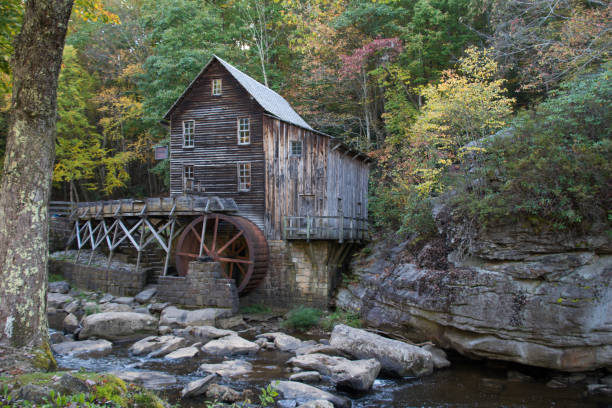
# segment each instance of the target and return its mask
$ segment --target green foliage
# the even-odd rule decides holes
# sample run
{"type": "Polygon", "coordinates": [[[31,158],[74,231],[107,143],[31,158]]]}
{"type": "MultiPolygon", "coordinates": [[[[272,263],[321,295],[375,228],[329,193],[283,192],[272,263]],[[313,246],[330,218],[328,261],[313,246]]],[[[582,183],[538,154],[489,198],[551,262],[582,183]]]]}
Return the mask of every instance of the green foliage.
{"type": "Polygon", "coordinates": [[[279,395],[277,390],[271,383],[266,387],[262,387],[258,396],[260,402],[260,406],[267,407],[275,403],[275,398],[279,395]]]}
{"type": "Polygon", "coordinates": [[[137,393],[132,396],[129,406],[135,406],[141,408],[166,408],[162,400],[150,391],[143,390],[143,391],[137,393]]]}
{"type": "Polygon", "coordinates": [[[62,275],[50,273],[48,276],[48,282],[56,282],[63,281],[65,280],[63,276],[62,275]]]}
{"type": "Polygon", "coordinates": [[[353,327],[358,328],[362,327],[363,323],[359,314],[338,309],[334,312],[321,319],[319,326],[326,331],[331,331],[336,325],[340,324],[344,324],[353,327]]]}
{"type": "Polygon", "coordinates": [[[538,226],[560,230],[571,229],[587,229],[597,223],[610,223],[607,213],[612,206],[612,117],[612,64],[607,64],[599,73],[586,75],[563,84],[559,90],[552,92],[549,99],[542,103],[533,111],[523,113],[514,121],[514,129],[510,136],[494,138],[486,147],[484,162],[463,187],[463,191],[455,199],[459,209],[467,216],[474,217],[483,224],[525,219],[538,226]],[[474,179],[480,180],[480,189],[473,188],[474,179]]]}
{"type": "Polygon", "coordinates": [[[302,306],[295,308],[288,313],[287,319],[283,322],[282,326],[288,328],[303,331],[315,326],[318,324],[322,314],[320,310],[314,308],[310,308],[302,306]]]}
{"type": "Polygon", "coordinates": [[[244,306],[240,308],[240,313],[245,314],[264,314],[272,312],[271,308],[267,306],[259,304],[254,305],[244,306]]]}

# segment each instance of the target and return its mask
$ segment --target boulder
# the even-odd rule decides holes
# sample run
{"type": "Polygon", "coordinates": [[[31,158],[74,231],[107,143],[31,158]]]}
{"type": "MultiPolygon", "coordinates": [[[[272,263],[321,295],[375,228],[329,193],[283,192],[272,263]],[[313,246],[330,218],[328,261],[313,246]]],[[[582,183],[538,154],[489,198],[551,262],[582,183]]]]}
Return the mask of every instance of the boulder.
{"type": "Polygon", "coordinates": [[[47,312],[48,323],[50,328],[56,330],[63,330],[63,324],[64,320],[68,314],[65,310],[52,308],[53,307],[48,307],[47,312]]]}
{"type": "Polygon", "coordinates": [[[333,408],[334,406],[331,402],[324,400],[314,400],[316,401],[311,401],[307,403],[301,405],[296,408],[333,408]]]}
{"type": "Polygon", "coordinates": [[[172,328],[171,328],[168,326],[159,326],[158,330],[158,334],[161,335],[165,335],[169,334],[173,332],[172,328]]]}
{"type": "Polygon", "coordinates": [[[68,313],[77,314],[80,308],[80,304],[82,303],[78,299],[73,301],[72,302],[65,306],[64,310],[68,313]]]}
{"type": "Polygon", "coordinates": [[[246,324],[241,315],[235,315],[237,316],[225,317],[219,318],[216,323],[217,326],[222,329],[228,329],[235,328],[241,326],[246,326],[246,324]]]}
{"type": "Polygon", "coordinates": [[[107,293],[106,295],[105,293],[99,301],[100,305],[101,304],[107,303],[113,301],[114,297],[113,295],[107,293]]]}
{"type": "Polygon", "coordinates": [[[179,327],[184,328],[190,326],[215,326],[216,320],[225,317],[229,317],[233,314],[230,309],[223,309],[211,308],[194,310],[188,311],[171,306],[166,308],[161,312],[160,321],[160,325],[169,326],[175,328],[179,327]]]}
{"type": "Polygon", "coordinates": [[[189,398],[204,394],[207,390],[209,386],[217,377],[216,375],[212,374],[201,379],[189,382],[181,391],[181,398],[189,398]]]}
{"type": "Polygon", "coordinates": [[[155,287],[149,287],[138,293],[134,298],[135,301],[142,304],[149,302],[157,292],[157,288],[155,287]]]}
{"type": "Polygon", "coordinates": [[[112,343],[106,340],[87,340],[83,341],[70,341],[54,344],[50,348],[56,353],[63,356],[88,357],[100,357],[109,354],[112,350],[112,343]]]}
{"type": "Polygon", "coordinates": [[[47,387],[33,384],[27,384],[18,389],[17,394],[19,399],[28,401],[33,403],[40,404],[44,404],[49,397],[51,389],[47,387]]]}
{"type": "Polygon", "coordinates": [[[128,351],[135,355],[147,355],[150,357],[161,357],[185,346],[187,342],[184,338],[170,335],[163,336],[149,336],[133,344],[128,351]]]}
{"type": "Polygon", "coordinates": [[[215,374],[224,377],[235,377],[244,375],[250,373],[254,367],[249,362],[241,360],[231,360],[216,364],[202,364],[199,369],[204,372],[215,374]]]}
{"type": "Polygon", "coordinates": [[[164,357],[165,359],[174,360],[189,358],[193,358],[197,356],[200,352],[198,348],[193,346],[182,348],[181,348],[172,352],[168,354],[164,357]]]}
{"type": "Polygon", "coordinates": [[[289,378],[290,381],[294,381],[306,383],[316,383],[321,381],[321,376],[319,372],[315,371],[302,371],[304,372],[299,372],[291,375],[289,378]]]}
{"type": "Polygon", "coordinates": [[[353,405],[349,399],[339,396],[330,393],[309,385],[297,382],[289,381],[279,381],[278,383],[274,383],[273,385],[283,399],[288,399],[295,400],[299,404],[307,403],[312,401],[321,400],[325,400],[330,402],[337,408],[349,408],[353,405]]]}
{"type": "Polygon", "coordinates": [[[295,354],[299,356],[299,355],[312,354],[316,353],[329,355],[333,356],[337,356],[346,357],[346,353],[343,353],[334,347],[333,347],[328,344],[316,344],[312,345],[308,345],[302,346],[295,350],[295,354]]]}
{"type": "Polygon", "coordinates": [[[401,376],[421,376],[431,374],[433,370],[433,358],[431,353],[416,346],[403,342],[386,338],[376,334],[344,325],[336,325],[332,332],[330,344],[340,350],[360,359],[373,358],[379,361],[382,366],[382,370],[392,375],[401,376]]]}
{"type": "Polygon", "coordinates": [[[162,388],[167,388],[177,384],[177,379],[171,375],[154,371],[115,371],[108,374],[112,374],[126,382],[136,384],[148,389],[156,390],[162,388]]]}
{"type": "Polygon", "coordinates": [[[216,384],[212,384],[207,387],[206,393],[206,397],[218,401],[232,403],[240,401],[243,399],[242,393],[231,388],[226,386],[216,384]]]}
{"type": "Polygon", "coordinates": [[[130,305],[134,303],[134,298],[132,297],[119,297],[114,299],[114,303],[122,304],[126,305],[130,305]]]}
{"type": "Polygon", "coordinates": [[[57,282],[51,282],[48,284],[48,288],[49,292],[53,293],[66,294],[70,291],[70,286],[68,282],[64,281],[59,281],[57,282]]]}
{"type": "Polygon", "coordinates": [[[272,333],[265,333],[257,336],[257,338],[265,338],[270,341],[274,342],[275,347],[281,351],[290,352],[294,352],[303,345],[302,341],[294,337],[281,332],[274,332],[272,333]]]}
{"type": "Polygon", "coordinates": [[[82,322],[82,329],[79,334],[79,338],[86,339],[90,337],[96,337],[111,340],[117,340],[138,338],[157,333],[157,319],[152,316],[148,315],[130,312],[108,312],[90,315],[84,318],[82,322]]]}
{"type": "Polygon", "coordinates": [[[231,335],[238,335],[235,331],[221,329],[211,326],[189,326],[183,329],[175,329],[173,334],[195,341],[201,341],[205,343],[212,340],[224,337],[231,335]]]}
{"type": "Polygon", "coordinates": [[[54,385],[53,388],[57,391],[64,395],[71,395],[89,392],[89,387],[85,381],[78,378],[72,375],[68,374],[63,374],[60,378],[54,385]]]}
{"type": "Polygon", "coordinates": [[[52,332],[54,333],[50,333],[50,340],[51,344],[55,344],[64,342],[69,341],[64,334],[57,332],[52,332]]]}
{"type": "Polygon", "coordinates": [[[61,309],[65,309],[63,308],[75,299],[68,295],[59,293],[49,292],[47,295],[47,304],[48,308],[61,309]]]}
{"type": "Polygon", "coordinates": [[[79,323],[77,318],[74,314],[70,313],[65,318],[63,322],[63,330],[68,333],[74,333],[79,327],[79,323]]]}
{"type": "Polygon", "coordinates": [[[149,306],[149,311],[152,313],[160,313],[166,308],[171,305],[167,302],[163,302],[165,303],[154,303],[150,305],[149,306]]]}
{"type": "Polygon", "coordinates": [[[232,335],[213,340],[207,343],[202,347],[202,351],[208,354],[218,356],[222,356],[242,354],[254,354],[259,350],[259,346],[255,343],[244,339],[236,335],[232,335]]]}
{"type": "Polygon", "coordinates": [[[447,357],[446,352],[439,348],[432,345],[425,345],[421,347],[421,348],[431,353],[432,355],[434,367],[435,369],[439,369],[449,367],[451,364],[447,357]]]}
{"type": "Polygon", "coordinates": [[[307,354],[291,358],[288,362],[296,366],[306,370],[315,370],[330,377],[337,386],[349,388],[359,391],[368,391],[372,386],[381,369],[381,365],[377,360],[372,359],[352,361],[341,357],[330,356],[314,353],[316,354],[307,354]]]}

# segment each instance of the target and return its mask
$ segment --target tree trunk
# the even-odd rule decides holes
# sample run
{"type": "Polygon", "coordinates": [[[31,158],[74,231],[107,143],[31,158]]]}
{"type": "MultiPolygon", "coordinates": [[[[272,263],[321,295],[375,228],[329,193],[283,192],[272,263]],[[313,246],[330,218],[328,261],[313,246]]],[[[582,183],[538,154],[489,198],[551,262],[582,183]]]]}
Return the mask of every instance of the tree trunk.
{"type": "Polygon", "coordinates": [[[48,249],[48,207],[55,151],[56,123],[56,93],[65,37],[73,0],[29,0],[24,3],[25,11],[22,29],[15,41],[15,53],[12,60],[13,88],[7,145],[3,176],[0,187],[0,343],[16,347],[45,347],[48,343],[48,326],[46,312],[47,271],[48,249]]]}

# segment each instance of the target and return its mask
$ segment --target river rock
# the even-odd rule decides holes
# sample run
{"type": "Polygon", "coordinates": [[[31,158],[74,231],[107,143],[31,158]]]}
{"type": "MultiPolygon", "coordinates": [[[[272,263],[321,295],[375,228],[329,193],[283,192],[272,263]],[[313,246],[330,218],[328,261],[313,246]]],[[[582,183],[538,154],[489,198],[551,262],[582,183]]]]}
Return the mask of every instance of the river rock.
{"type": "Polygon", "coordinates": [[[150,357],[160,357],[175,351],[185,346],[187,342],[184,338],[170,335],[166,335],[164,336],[149,336],[133,344],[128,351],[135,355],[147,355],[150,357]]]}
{"type": "Polygon", "coordinates": [[[225,317],[229,317],[233,314],[230,309],[208,308],[188,311],[171,306],[166,308],[161,312],[160,321],[160,325],[169,326],[175,328],[179,327],[184,328],[190,326],[215,326],[216,320],[225,317]]]}
{"type": "Polygon", "coordinates": [[[49,334],[51,344],[56,344],[68,341],[72,341],[66,337],[63,333],[58,332],[54,332],[49,334]]]}
{"type": "Polygon", "coordinates": [[[113,302],[108,302],[110,303],[100,304],[98,307],[96,304],[95,308],[99,309],[100,314],[101,313],[112,312],[132,312],[133,310],[130,306],[126,304],[122,304],[113,302]]]}
{"type": "Polygon", "coordinates": [[[71,313],[76,315],[79,313],[80,305],[81,301],[77,299],[66,305],[64,309],[67,313],[71,313]]]}
{"type": "Polygon", "coordinates": [[[90,315],[84,318],[82,322],[82,329],[79,334],[79,338],[86,339],[90,337],[96,337],[111,340],[117,340],[144,337],[148,335],[157,333],[157,319],[152,316],[148,315],[130,312],[109,312],[90,315]]]}
{"type": "Polygon", "coordinates": [[[308,345],[302,346],[295,350],[296,355],[314,354],[315,353],[324,354],[333,356],[337,356],[346,357],[346,354],[341,352],[337,349],[327,344],[318,344],[312,345],[308,345]]]}
{"type": "Polygon", "coordinates": [[[612,366],[612,239],[605,233],[591,232],[583,236],[531,226],[528,221],[483,228],[471,228],[457,222],[447,208],[439,206],[435,212],[437,225],[450,252],[447,257],[452,267],[448,270],[436,270],[406,262],[409,250],[402,246],[379,243],[366,261],[354,261],[353,270],[360,282],[347,288],[337,300],[337,306],[360,312],[363,320],[369,326],[400,334],[416,342],[431,341],[446,349],[453,349],[468,357],[502,360],[569,372],[589,371],[612,366]]]}
{"type": "Polygon", "coordinates": [[[68,282],[64,281],[60,281],[56,282],[50,282],[48,285],[49,292],[53,293],[66,294],[70,291],[70,286],[68,282]]]}
{"type": "Polygon", "coordinates": [[[107,303],[113,301],[114,297],[112,294],[108,294],[108,292],[106,295],[105,293],[99,301],[100,305],[101,304],[107,303]]]}
{"type": "Polygon", "coordinates": [[[249,373],[253,370],[252,364],[246,361],[240,360],[231,360],[216,364],[203,364],[199,367],[201,371],[219,375],[223,377],[235,377],[244,375],[249,373]]]}
{"type": "Polygon", "coordinates": [[[307,402],[318,400],[325,400],[330,402],[337,408],[350,408],[352,405],[349,399],[339,396],[330,393],[309,385],[297,382],[289,381],[279,381],[278,383],[274,383],[273,385],[283,399],[287,399],[296,400],[298,404],[309,403],[307,402]]]}
{"type": "Polygon", "coordinates": [[[138,293],[134,298],[135,301],[142,304],[149,302],[157,292],[157,287],[149,287],[138,293]]]}
{"type": "Polygon", "coordinates": [[[227,329],[236,328],[242,326],[246,326],[246,324],[241,315],[235,315],[237,316],[225,317],[224,317],[217,319],[216,324],[219,328],[223,329],[227,329]]]}
{"type": "Polygon", "coordinates": [[[198,348],[193,346],[182,348],[181,348],[172,352],[168,354],[164,357],[165,359],[174,360],[189,358],[193,358],[197,356],[200,352],[198,348]]]}
{"type": "Polygon", "coordinates": [[[243,400],[243,394],[229,387],[217,384],[212,384],[207,387],[206,393],[206,397],[212,399],[219,401],[231,403],[237,402],[243,400]]]}
{"type": "Polygon", "coordinates": [[[389,339],[367,331],[343,325],[336,325],[333,330],[330,340],[330,344],[340,350],[360,359],[374,358],[380,362],[384,371],[390,374],[400,376],[421,376],[431,374],[433,370],[433,358],[431,353],[420,348],[400,341],[389,339]]]}
{"type": "Polygon", "coordinates": [[[158,334],[161,335],[165,335],[169,334],[173,332],[172,328],[171,328],[168,326],[159,326],[158,330],[158,334]]]}
{"type": "Polygon", "coordinates": [[[63,374],[60,378],[54,385],[53,388],[57,391],[64,395],[71,395],[89,392],[89,387],[85,381],[78,378],[72,375],[68,374],[63,374]]]}
{"type": "Polygon", "coordinates": [[[337,386],[350,388],[359,391],[365,391],[370,389],[381,369],[381,365],[377,360],[372,359],[352,361],[341,357],[330,356],[315,353],[298,356],[291,358],[288,362],[303,369],[310,370],[315,370],[325,375],[330,376],[332,380],[337,386]]]}
{"type": "Polygon", "coordinates": [[[177,384],[177,379],[171,375],[154,371],[118,371],[114,372],[110,372],[110,374],[114,375],[126,382],[136,384],[148,389],[156,390],[162,388],[167,388],[177,384]]]}
{"type": "Polygon", "coordinates": [[[154,303],[150,305],[149,306],[149,311],[152,313],[160,313],[166,308],[171,305],[167,302],[163,302],[165,303],[154,303]]]}
{"type": "Polygon", "coordinates": [[[68,304],[74,300],[74,298],[68,295],[59,293],[49,292],[47,295],[47,304],[48,308],[63,309],[68,304]]]}
{"type": "Polygon", "coordinates": [[[174,332],[175,335],[187,338],[194,341],[199,341],[206,342],[231,335],[238,335],[235,331],[220,329],[213,326],[189,326],[183,329],[175,329],[174,332]]]}
{"type": "Polygon", "coordinates": [[[126,305],[130,305],[134,303],[134,298],[132,297],[119,297],[114,299],[114,303],[116,303],[126,305]]]}
{"type": "Polygon", "coordinates": [[[259,346],[255,343],[244,339],[236,335],[232,335],[213,340],[207,343],[202,347],[202,351],[208,354],[219,356],[223,356],[241,354],[254,354],[259,350],[259,346]]]}
{"type": "Polygon", "coordinates": [[[55,330],[63,330],[63,324],[64,320],[68,314],[65,310],[60,310],[50,307],[48,307],[47,311],[47,315],[49,327],[55,330]]]}
{"type": "Polygon", "coordinates": [[[303,345],[302,341],[294,337],[281,332],[274,332],[272,333],[266,333],[258,335],[257,338],[265,338],[269,341],[273,341],[276,348],[281,351],[290,352],[294,352],[303,345]]]}
{"type": "Polygon", "coordinates": [[[290,381],[294,381],[306,383],[316,383],[321,381],[321,376],[319,372],[317,371],[302,371],[304,372],[299,372],[291,375],[289,378],[290,381]]]}
{"type": "Polygon", "coordinates": [[[65,332],[70,333],[74,333],[79,327],[79,323],[77,318],[74,314],[70,313],[65,317],[65,318],[63,322],[63,328],[65,332]]]}
{"type": "Polygon", "coordinates": [[[434,367],[435,369],[439,369],[449,367],[451,364],[447,357],[446,352],[439,348],[432,345],[425,345],[420,348],[431,353],[433,361],[434,367]]]}
{"type": "Polygon", "coordinates": [[[54,352],[60,355],[66,356],[85,357],[100,357],[109,354],[112,350],[112,343],[106,340],[86,340],[84,341],[70,341],[54,344],[50,347],[54,352]]]}
{"type": "Polygon", "coordinates": [[[334,408],[334,405],[330,402],[326,400],[314,400],[316,401],[311,401],[307,403],[298,406],[297,408],[334,408]]]}
{"type": "Polygon", "coordinates": [[[49,397],[51,389],[47,387],[33,384],[26,384],[20,388],[17,392],[18,398],[24,400],[34,403],[39,404],[44,404],[49,397]]]}
{"type": "Polygon", "coordinates": [[[204,394],[207,390],[209,385],[217,378],[217,375],[211,374],[201,379],[189,382],[181,391],[181,398],[189,398],[204,394]]]}

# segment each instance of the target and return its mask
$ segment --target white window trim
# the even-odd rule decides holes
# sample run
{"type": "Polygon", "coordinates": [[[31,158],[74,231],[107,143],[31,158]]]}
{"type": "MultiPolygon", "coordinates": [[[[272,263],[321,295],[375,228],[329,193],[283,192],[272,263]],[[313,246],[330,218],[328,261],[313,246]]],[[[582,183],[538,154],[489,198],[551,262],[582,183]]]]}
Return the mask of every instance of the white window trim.
{"type": "Polygon", "coordinates": [[[237,188],[238,192],[248,192],[251,190],[252,184],[252,163],[249,161],[240,161],[238,162],[237,163],[237,188]],[[242,189],[241,186],[241,181],[240,168],[241,164],[249,164],[249,188],[247,189],[242,189]]]}
{"type": "Polygon", "coordinates": [[[211,92],[212,96],[221,96],[222,94],[222,79],[220,78],[213,78],[211,84],[211,92]],[[219,81],[219,93],[215,93],[215,82],[218,81],[219,81]]]}
{"type": "Polygon", "coordinates": [[[303,153],[303,141],[301,140],[291,140],[290,143],[289,156],[292,157],[296,158],[298,157],[302,157],[303,153]],[[293,151],[293,144],[295,143],[300,143],[300,154],[294,154],[293,151]]]}
{"type": "Polygon", "coordinates": [[[184,148],[188,148],[190,149],[195,147],[195,120],[185,120],[187,121],[182,121],[182,136],[183,140],[182,147],[184,148]],[[189,145],[186,144],[186,137],[185,128],[186,130],[185,124],[189,122],[193,122],[193,133],[191,136],[191,144],[189,145]]]}
{"type": "Polygon", "coordinates": [[[237,119],[237,141],[238,145],[250,145],[251,143],[250,119],[249,117],[248,117],[241,117],[237,119]],[[241,133],[240,135],[241,130],[240,125],[240,121],[244,119],[245,119],[247,120],[249,136],[248,138],[248,142],[242,142],[241,144],[241,133]]]}

